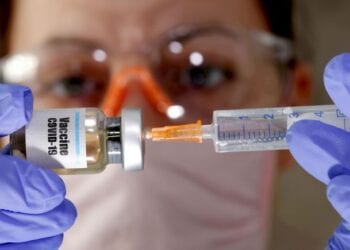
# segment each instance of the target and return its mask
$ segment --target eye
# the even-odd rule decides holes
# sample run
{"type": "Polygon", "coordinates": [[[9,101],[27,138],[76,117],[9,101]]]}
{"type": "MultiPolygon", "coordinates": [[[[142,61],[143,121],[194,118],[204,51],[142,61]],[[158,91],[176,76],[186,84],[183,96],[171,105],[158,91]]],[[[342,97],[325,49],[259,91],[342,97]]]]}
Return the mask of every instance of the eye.
{"type": "Polygon", "coordinates": [[[162,63],[158,65],[159,67],[155,69],[156,75],[158,76],[160,84],[170,93],[177,95],[191,90],[204,91],[214,91],[220,88],[235,82],[238,76],[233,62],[224,60],[222,57],[214,55],[203,55],[203,62],[192,60],[191,62],[190,54],[175,57],[168,59],[164,57],[162,63]]]}
{"type": "Polygon", "coordinates": [[[52,93],[58,96],[63,97],[70,97],[85,96],[90,95],[97,91],[101,90],[105,86],[101,80],[86,76],[82,75],[70,75],[72,76],[67,76],[56,80],[50,84],[50,89],[52,93]]]}
{"type": "Polygon", "coordinates": [[[97,105],[102,99],[109,82],[110,72],[107,64],[96,62],[87,58],[77,58],[74,60],[70,58],[63,58],[62,60],[48,61],[40,67],[35,80],[40,84],[40,96],[42,97],[55,99],[61,101],[62,103],[75,102],[75,105],[97,105]]]}
{"type": "Polygon", "coordinates": [[[206,88],[210,89],[218,87],[222,84],[227,83],[233,81],[235,77],[235,73],[230,68],[222,66],[216,65],[210,65],[192,66],[192,65],[180,70],[179,75],[179,83],[185,86],[196,88],[206,88]]]}

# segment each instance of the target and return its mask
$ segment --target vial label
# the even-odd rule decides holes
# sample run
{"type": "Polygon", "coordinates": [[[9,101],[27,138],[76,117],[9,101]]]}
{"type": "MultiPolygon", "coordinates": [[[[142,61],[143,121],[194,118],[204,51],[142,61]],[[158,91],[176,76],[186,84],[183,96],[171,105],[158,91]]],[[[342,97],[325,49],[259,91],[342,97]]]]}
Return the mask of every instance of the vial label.
{"type": "Polygon", "coordinates": [[[34,112],[32,119],[26,127],[25,139],[26,141],[26,155],[28,160],[39,165],[51,168],[87,168],[86,146],[85,129],[85,109],[81,108],[82,109],[51,109],[34,112]]]}

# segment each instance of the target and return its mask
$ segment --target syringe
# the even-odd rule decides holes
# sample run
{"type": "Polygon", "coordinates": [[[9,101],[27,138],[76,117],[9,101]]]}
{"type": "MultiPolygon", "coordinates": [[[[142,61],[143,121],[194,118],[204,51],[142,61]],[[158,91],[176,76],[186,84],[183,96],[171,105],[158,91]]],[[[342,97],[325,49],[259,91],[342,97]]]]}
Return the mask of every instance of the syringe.
{"type": "Polygon", "coordinates": [[[197,142],[201,143],[203,139],[213,139],[216,152],[260,151],[265,150],[276,150],[287,149],[286,136],[287,129],[295,122],[302,119],[317,120],[338,127],[350,132],[350,121],[335,105],[320,105],[318,106],[304,106],[288,107],[266,108],[250,109],[228,110],[217,110],[213,112],[213,124],[203,125],[200,120],[196,123],[182,125],[168,126],[157,128],[153,128],[146,133],[146,139],[151,139],[154,141],[182,141],[197,142]]]}

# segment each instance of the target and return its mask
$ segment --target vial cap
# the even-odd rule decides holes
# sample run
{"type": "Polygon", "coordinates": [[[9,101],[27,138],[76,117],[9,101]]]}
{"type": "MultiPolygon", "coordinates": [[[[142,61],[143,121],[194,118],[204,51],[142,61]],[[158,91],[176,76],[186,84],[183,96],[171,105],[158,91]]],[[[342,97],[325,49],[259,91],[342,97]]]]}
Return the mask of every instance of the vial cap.
{"type": "Polygon", "coordinates": [[[122,161],[123,167],[125,171],[134,171],[143,169],[144,155],[144,143],[142,133],[142,118],[140,109],[135,109],[127,108],[122,110],[121,119],[121,129],[122,161]]]}

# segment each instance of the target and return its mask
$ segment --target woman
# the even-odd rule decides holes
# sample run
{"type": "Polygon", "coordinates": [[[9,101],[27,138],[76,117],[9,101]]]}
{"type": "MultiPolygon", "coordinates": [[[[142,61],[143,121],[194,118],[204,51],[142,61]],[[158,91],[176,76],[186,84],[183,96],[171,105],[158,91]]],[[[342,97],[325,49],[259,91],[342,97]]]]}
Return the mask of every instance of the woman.
{"type": "MultiPolygon", "coordinates": [[[[199,118],[210,123],[212,110],[223,109],[303,104],[308,100],[310,83],[309,74],[304,65],[296,61],[289,42],[271,33],[292,39],[291,14],[291,1],[279,1],[278,6],[273,2],[252,0],[188,1],[150,0],[139,2],[121,1],[86,1],[76,0],[50,2],[36,1],[16,1],[11,11],[11,18],[8,24],[6,51],[11,56],[4,60],[2,70],[3,82],[22,82],[33,90],[36,108],[84,106],[97,106],[104,102],[115,77],[122,72],[129,76],[125,78],[128,91],[123,100],[115,98],[124,105],[142,107],[146,126],[162,125],[171,121],[140,90],[144,84],[142,79],[133,69],[138,66],[142,72],[151,73],[158,83],[162,92],[175,104],[181,105],[185,113],[180,122],[194,121],[199,118]],[[28,74],[11,73],[6,64],[19,53],[34,58],[27,66],[28,74]]],[[[229,154],[218,155],[213,152],[212,145],[146,143],[145,172],[132,174],[110,167],[100,175],[86,176],[67,176],[63,178],[68,190],[67,194],[77,208],[79,215],[72,229],[66,233],[62,249],[265,249],[268,238],[272,184],[275,167],[281,159],[276,152],[229,154]]],[[[73,220],[67,219],[67,223],[55,230],[40,229],[40,225],[26,238],[4,239],[3,243],[16,244],[20,242],[35,240],[49,244],[45,238],[61,234],[73,220]]],[[[75,215],[71,210],[62,214],[62,221],[75,215]]],[[[53,237],[51,248],[58,247],[61,238],[53,237]]]]}

